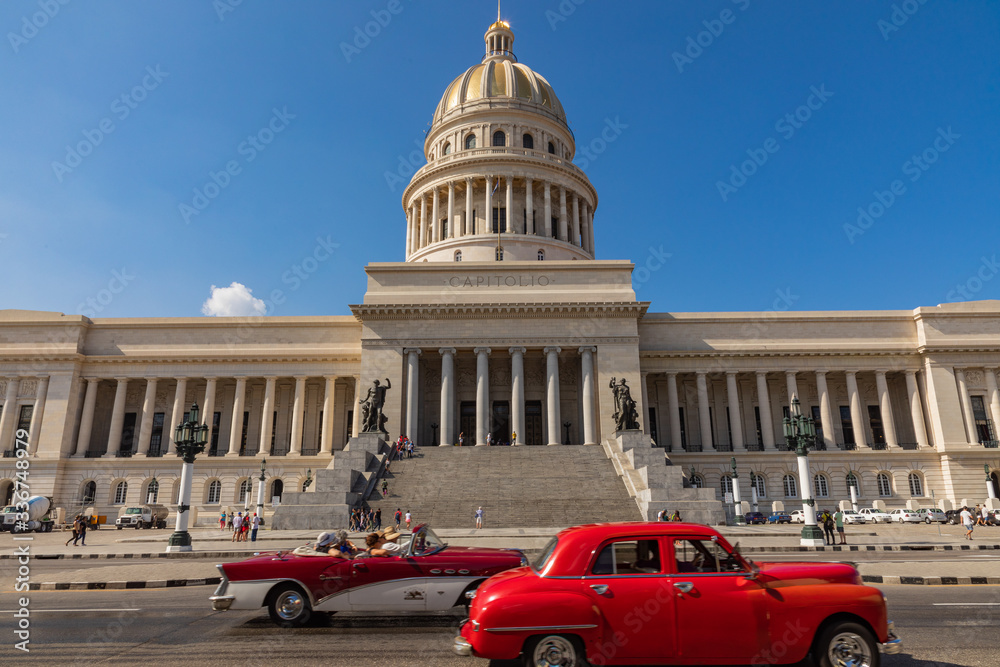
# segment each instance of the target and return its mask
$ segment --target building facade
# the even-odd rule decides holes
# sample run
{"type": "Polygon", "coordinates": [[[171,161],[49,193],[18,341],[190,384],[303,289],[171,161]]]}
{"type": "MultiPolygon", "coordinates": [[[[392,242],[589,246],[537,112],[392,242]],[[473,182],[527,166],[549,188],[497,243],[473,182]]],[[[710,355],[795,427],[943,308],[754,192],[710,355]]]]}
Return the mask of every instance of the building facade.
{"type": "Polygon", "coordinates": [[[384,409],[390,437],[406,434],[423,446],[506,444],[525,446],[597,445],[614,435],[612,384],[627,379],[643,433],[698,485],[731,491],[730,460],[736,457],[743,499],[750,498],[751,477],[761,502],[796,503],[808,483],[822,508],[848,498],[853,485],[863,506],[882,501],[886,507],[980,502],[996,490],[1000,458],[995,425],[1000,422],[1000,301],[980,301],[898,311],[833,312],[649,313],[632,288],[632,262],[596,259],[594,232],[597,191],[573,161],[576,146],[563,109],[549,82],[515,59],[510,25],[498,20],[485,33],[486,54],[446,88],[425,141],[426,162],[404,191],[405,262],[368,264],[366,294],[347,317],[103,319],[36,311],[0,311],[0,501],[9,498],[16,478],[15,439],[27,440],[31,492],[44,494],[69,511],[91,506],[110,516],[123,504],[151,500],[176,504],[180,472],[171,435],[195,401],[211,429],[209,450],[196,462],[192,502],[206,521],[223,509],[254,503],[261,457],[267,456],[266,499],[297,490],[359,431],[358,400],[375,379],[390,385],[384,409]],[[794,395],[817,421],[820,442],[810,458],[811,480],[799,479],[794,454],[785,448],[781,422],[794,395]]]}

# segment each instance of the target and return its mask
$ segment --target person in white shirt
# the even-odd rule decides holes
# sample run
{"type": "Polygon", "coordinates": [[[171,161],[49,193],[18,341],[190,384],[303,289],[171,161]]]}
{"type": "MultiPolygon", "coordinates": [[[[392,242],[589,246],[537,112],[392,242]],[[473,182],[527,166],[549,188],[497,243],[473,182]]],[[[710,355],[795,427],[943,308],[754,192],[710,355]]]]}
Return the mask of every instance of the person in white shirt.
{"type": "Polygon", "coordinates": [[[404,548],[394,541],[399,538],[400,534],[390,527],[386,529],[369,534],[366,538],[367,552],[373,556],[392,556],[403,555],[404,548]]]}
{"type": "Polygon", "coordinates": [[[244,519],[240,511],[234,519],[233,523],[234,529],[231,541],[237,541],[238,536],[241,534],[241,530],[244,519]]]}
{"type": "Polygon", "coordinates": [[[412,516],[410,512],[408,510],[405,514],[404,519],[406,524],[406,528],[410,530],[411,524],[412,516]]]}
{"type": "Polygon", "coordinates": [[[972,514],[969,510],[967,506],[964,506],[960,515],[963,524],[966,529],[966,538],[970,540],[972,539],[972,534],[974,526],[972,514]]]}

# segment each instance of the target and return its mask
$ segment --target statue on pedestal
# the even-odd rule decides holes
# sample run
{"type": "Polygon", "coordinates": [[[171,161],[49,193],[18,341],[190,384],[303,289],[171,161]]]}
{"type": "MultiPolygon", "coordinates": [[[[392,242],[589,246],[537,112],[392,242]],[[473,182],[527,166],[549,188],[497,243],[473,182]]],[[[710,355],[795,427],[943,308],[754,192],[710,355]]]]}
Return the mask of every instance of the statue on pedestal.
{"type": "Polygon", "coordinates": [[[613,376],[608,387],[611,387],[615,402],[615,411],[612,416],[615,422],[617,431],[632,430],[640,430],[635,400],[630,396],[630,388],[627,386],[625,377],[618,381],[613,376]]]}
{"type": "Polygon", "coordinates": [[[387,433],[385,426],[387,419],[382,411],[385,403],[386,391],[391,388],[391,383],[387,377],[384,386],[380,385],[379,380],[375,379],[372,386],[368,390],[366,397],[359,401],[361,412],[361,433],[387,433]]]}

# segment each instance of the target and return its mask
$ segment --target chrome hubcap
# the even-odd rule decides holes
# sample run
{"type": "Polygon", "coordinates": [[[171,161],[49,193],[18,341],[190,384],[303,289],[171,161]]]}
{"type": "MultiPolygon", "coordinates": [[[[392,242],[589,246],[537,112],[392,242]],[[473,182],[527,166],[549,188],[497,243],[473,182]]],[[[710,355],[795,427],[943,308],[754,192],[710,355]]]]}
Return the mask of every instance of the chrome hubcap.
{"type": "Polygon", "coordinates": [[[572,666],[576,664],[576,654],[575,647],[567,638],[559,636],[551,636],[545,638],[536,645],[533,656],[533,664],[540,667],[572,666]]]}
{"type": "Polygon", "coordinates": [[[304,605],[304,601],[300,595],[294,591],[286,591],[280,595],[276,603],[276,609],[279,616],[285,620],[293,620],[301,615],[304,605]]]}
{"type": "Polygon", "coordinates": [[[869,667],[872,663],[872,655],[866,642],[858,634],[846,632],[836,635],[831,642],[828,652],[830,663],[838,667],[869,667]]]}

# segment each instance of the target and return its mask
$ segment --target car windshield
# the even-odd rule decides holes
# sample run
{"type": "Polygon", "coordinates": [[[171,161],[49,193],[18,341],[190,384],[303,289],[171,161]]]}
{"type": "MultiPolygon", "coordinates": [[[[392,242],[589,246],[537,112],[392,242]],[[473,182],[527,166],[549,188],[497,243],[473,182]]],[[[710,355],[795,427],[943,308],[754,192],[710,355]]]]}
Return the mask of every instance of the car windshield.
{"type": "Polygon", "coordinates": [[[536,573],[540,573],[545,567],[551,558],[558,543],[558,538],[553,537],[546,545],[540,553],[531,564],[532,568],[536,573]]]}
{"type": "Polygon", "coordinates": [[[447,546],[430,528],[425,525],[418,528],[412,535],[410,547],[410,556],[424,556],[436,553],[447,546]]]}
{"type": "Polygon", "coordinates": [[[6,514],[9,513],[17,513],[18,510],[17,510],[16,506],[12,505],[11,506],[7,506],[3,508],[2,512],[6,514]]]}
{"type": "Polygon", "coordinates": [[[140,514],[142,513],[142,509],[140,508],[128,508],[125,513],[128,515],[140,514]]]}

